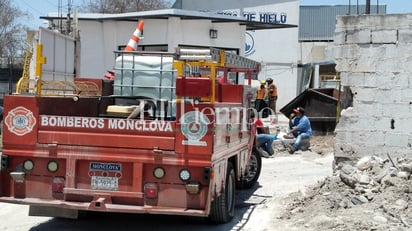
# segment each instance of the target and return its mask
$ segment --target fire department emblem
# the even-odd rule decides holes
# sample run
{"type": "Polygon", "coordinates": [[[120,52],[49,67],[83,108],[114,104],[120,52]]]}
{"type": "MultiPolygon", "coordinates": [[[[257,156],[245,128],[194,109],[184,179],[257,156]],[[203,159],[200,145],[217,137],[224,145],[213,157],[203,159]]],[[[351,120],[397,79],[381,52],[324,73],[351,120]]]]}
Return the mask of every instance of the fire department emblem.
{"type": "Polygon", "coordinates": [[[8,112],[8,113],[4,121],[9,131],[17,135],[18,136],[22,136],[26,134],[31,132],[36,123],[36,119],[31,111],[24,107],[20,106],[19,106],[8,112]]]}
{"type": "Polygon", "coordinates": [[[198,111],[193,111],[185,113],[180,119],[181,127],[182,134],[186,137],[187,140],[183,140],[182,143],[183,145],[206,146],[206,142],[202,141],[200,141],[206,134],[207,133],[208,125],[210,122],[207,116],[202,113],[198,111]]]}

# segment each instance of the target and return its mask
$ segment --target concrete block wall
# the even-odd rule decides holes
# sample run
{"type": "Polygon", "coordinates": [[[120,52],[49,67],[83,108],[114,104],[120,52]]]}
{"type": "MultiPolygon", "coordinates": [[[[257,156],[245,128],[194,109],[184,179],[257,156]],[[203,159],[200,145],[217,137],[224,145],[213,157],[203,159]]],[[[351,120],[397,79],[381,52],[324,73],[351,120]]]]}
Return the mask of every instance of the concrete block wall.
{"type": "Polygon", "coordinates": [[[341,85],[350,88],[353,95],[353,106],[342,111],[340,120],[335,130],[335,139],[334,148],[335,158],[344,158],[357,159],[363,156],[374,155],[386,158],[388,153],[392,158],[412,156],[412,14],[395,14],[391,15],[372,15],[338,16],[333,47],[336,64],[336,70],[341,73],[341,85]]]}

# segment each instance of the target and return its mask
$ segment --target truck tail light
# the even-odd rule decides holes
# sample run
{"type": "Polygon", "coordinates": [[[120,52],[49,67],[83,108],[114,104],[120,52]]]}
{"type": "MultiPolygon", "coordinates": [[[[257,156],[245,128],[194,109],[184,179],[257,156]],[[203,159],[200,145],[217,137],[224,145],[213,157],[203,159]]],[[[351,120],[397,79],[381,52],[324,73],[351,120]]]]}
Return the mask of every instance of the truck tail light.
{"type": "Polygon", "coordinates": [[[23,162],[23,167],[26,171],[30,171],[33,170],[34,166],[34,162],[31,160],[27,160],[23,162]]]}
{"type": "Polygon", "coordinates": [[[144,192],[145,198],[150,199],[156,199],[158,195],[158,185],[155,183],[146,183],[144,186],[144,192]]]}
{"type": "Polygon", "coordinates": [[[49,161],[47,165],[47,167],[48,171],[52,173],[56,172],[59,168],[59,165],[57,161],[53,160],[51,161],[49,161]]]}
{"type": "Polygon", "coordinates": [[[53,178],[52,187],[52,192],[55,193],[62,193],[64,188],[65,179],[62,177],[55,177],[53,178]]]}
{"type": "Polygon", "coordinates": [[[159,167],[155,168],[153,172],[153,176],[158,179],[162,179],[165,175],[165,170],[163,168],[159,167]]]}
{"type": "Polygon", "coordinates": [[[189,170],[187,169],[183,169],[182,170],[181,169],[179,173],[179,177],[182,181],[186,181],[190,180],[191,176],[191,174],[189,170]]]}

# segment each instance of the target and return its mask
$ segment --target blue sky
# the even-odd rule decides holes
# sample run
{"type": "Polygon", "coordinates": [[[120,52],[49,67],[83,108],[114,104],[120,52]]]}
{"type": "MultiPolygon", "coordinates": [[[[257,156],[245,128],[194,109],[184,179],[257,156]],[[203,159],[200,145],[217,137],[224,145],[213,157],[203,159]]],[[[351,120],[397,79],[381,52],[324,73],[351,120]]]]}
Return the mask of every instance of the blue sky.
{"type": "MultiPolygon", "coordinates": [[[[67,13],[67,2],[71,1],[74,7],[82,5],[84,0],[12,0],[12,4],[24,11],[28,12],[31,15],[23,23],[33,29],[37,29],[42,23],[42,20],[39,19],[40,16],[44,16],[51,12],[58,12],[58,5],[59,1],[62,2],[62,11],[67,13]]],[[[412,0],[370,0],[372,5],[377,3],[378,1],[380,5],[387,4],[387,13],[412,13],[412,0]]],[[[302,5],[345,5],[349,4],[349,1],[352,5],[361,4],[365,4],[366,0],[301,0],[300,3],[302,5]]],[[[172,2],[174,0],[168,0],[172,2]]]]}
{"type": "Polygon", "coordinates": [[[23,23],[32,29],[37,29],[42,24],[42,20],[38,18],[41,16],[46,16],[50,12],[58,12],[59,1],[62,3],[62,12],[67,12],[67,2],[70,1],[72,2],[72,6],[74,7],[82,5],[83,0],[14,0],[11,1],[13,5],[26,12],[29,14],[29,18],[26,19],[23,23]]]}
{"type": "MultiPolygon", "coordinates": [[[[37,29],[42,23],[42,20],[38,17],[45,16],[51,12],[58,12],[59,2],[63,3],[62,4],[62,11],[63,13],[67,12],[68,1],[72,2],[72,7],[80,7],[84,2],[88,2],[91,0],[11,0],[12,4],[24,11],[29,13],[30,17],[23,23],[33,29],[37,29]]],[[[165,0],[168,2],[174,2],[174,0],[165,0]]],[[[123,0],[126,1],[128,0],[123,0]]]]}

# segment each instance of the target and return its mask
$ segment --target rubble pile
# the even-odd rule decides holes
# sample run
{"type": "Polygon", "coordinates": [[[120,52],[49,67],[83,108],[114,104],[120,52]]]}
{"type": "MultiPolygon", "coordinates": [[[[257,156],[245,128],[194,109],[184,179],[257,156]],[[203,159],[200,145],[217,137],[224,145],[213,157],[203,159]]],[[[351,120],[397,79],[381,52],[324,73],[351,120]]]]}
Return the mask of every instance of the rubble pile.
{"type": "Polygon", "coordinates": [[[308,190],[304,193],[291,194],[287,201],[286,211],[280,216],[280,220],[291,222],[291,227],[302,227],[298,230],[402,230],[412,230],[412,159],[402,158],[394,160],[389,156],[385,159],[374,156],[365,156],[355,163],[349,162],[340,163],[336,168],[333,175],[327,178],[308,190]]]}

